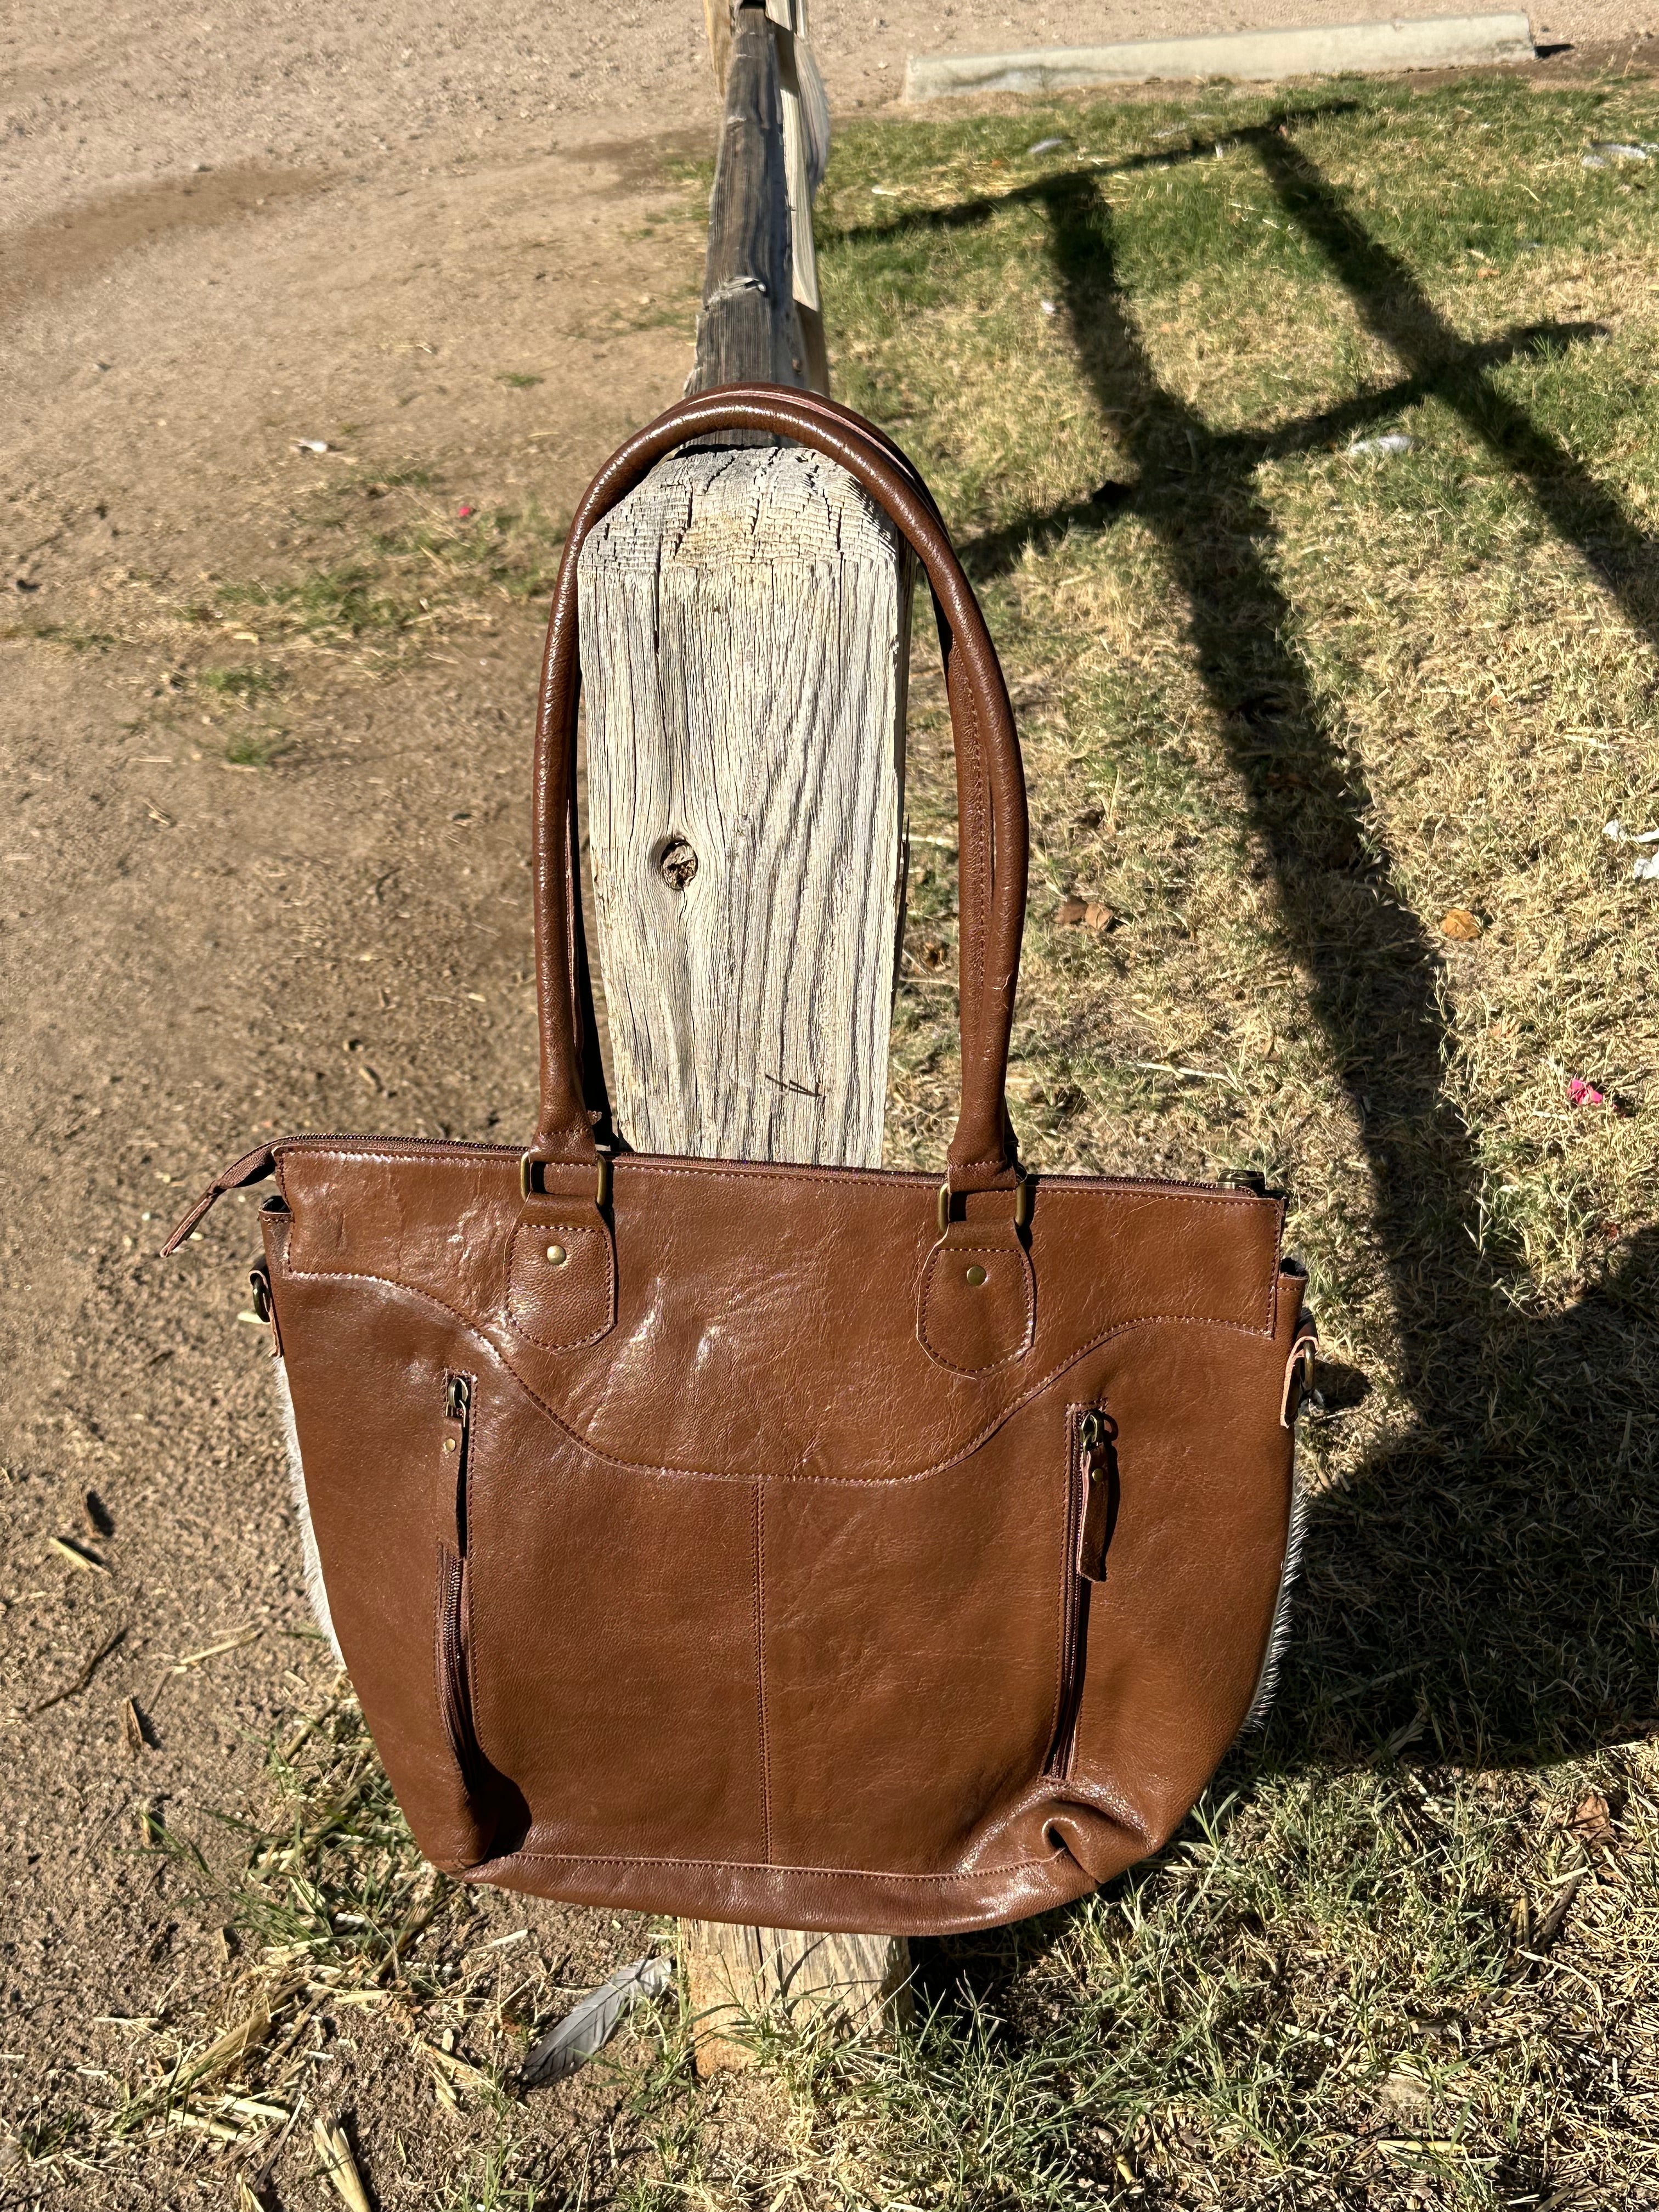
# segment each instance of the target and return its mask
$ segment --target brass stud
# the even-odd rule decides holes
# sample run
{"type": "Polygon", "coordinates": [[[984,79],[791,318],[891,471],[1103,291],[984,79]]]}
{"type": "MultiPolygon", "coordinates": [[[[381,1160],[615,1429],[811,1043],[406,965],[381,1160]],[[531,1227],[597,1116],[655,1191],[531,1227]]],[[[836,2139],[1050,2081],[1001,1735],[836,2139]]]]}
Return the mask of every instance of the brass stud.
{"type": "Polygon", "coordinates": [[[981,1265],[972,1264],[965,1270],[965,1279],[969,1285],[976,1287],[984,1284],[987,1279],[987,1270],[981,1265]]]}
{"type": "Polygon", "coordinates": [[[443,1449],[447,1452],[454,1452],[458,1448],[457,1439],[452,1437],[447,1437],[443,1440],[443,1449]]]}
{"type": "Polygon", "coordinates": [[[548,1261],[556,1267],[561,1267],[566,1263],[568,1255],[565,1248],[557,1243],[552,1243],[546,1248],[546,1256],[548,1261]]]}

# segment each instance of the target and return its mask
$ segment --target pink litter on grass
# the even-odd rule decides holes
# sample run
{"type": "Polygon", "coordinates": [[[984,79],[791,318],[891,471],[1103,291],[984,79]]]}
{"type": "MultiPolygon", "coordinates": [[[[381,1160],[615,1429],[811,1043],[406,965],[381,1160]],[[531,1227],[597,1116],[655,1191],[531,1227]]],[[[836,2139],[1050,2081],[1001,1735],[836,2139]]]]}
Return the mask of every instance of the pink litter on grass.
{"type": "Polygon", "coordinates": [[[459,519],[470,519],[475,513],[474,507],[471,504],[461,506],[458,511],[459,519]]]}
{"type": "Polygon", "coordinates": [[[1575,1107],[1593,1107],[1606,1103],[1604,1094],[1584,1079],[1576,1076],[1569,1079],[1567,1087],[1570,1102],[1575,1107]]]}

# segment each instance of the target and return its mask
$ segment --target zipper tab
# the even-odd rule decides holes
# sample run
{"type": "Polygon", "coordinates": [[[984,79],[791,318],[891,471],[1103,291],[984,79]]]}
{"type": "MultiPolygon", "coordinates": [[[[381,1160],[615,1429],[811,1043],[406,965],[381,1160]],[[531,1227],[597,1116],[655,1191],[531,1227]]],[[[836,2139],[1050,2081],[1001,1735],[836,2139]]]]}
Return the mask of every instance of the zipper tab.
{"type": "Polygon", "coordinates": [[[1078,1554],[1078,1572],[1090,1584],[1106,1581],[1106,1557],[1117,1517],[1118,1490],[1115,1455],[1111,1447],[1116,1425],[1106,1415],[1092,1408],[1081,1416],[1078,1431],[1079,1457],[1079,1474],[1084,1492],[1078,1554]]]}
{"type": "Polygon", "coordinates": [[[468,1548],[467,1491],[472,1378],[463,1373],[450,1373],[445,1378],[444,1416],[448,1432],[442,1440],[442,1452],[446,1472],[453,1477],[454,1486],[455,1547],[459,1560],[465,1561],[468,1548]]]}
{"type": "Polygon", "coordinates": [[[252,1307],[259,1321],[270,1328],[271,1334],[271,1354],[279,1360],[283,1357],[282,1341],[271,1293],[270,1276],[266,1261],[262,1258],[250,1269],[249,1279],[252,1307]]]}

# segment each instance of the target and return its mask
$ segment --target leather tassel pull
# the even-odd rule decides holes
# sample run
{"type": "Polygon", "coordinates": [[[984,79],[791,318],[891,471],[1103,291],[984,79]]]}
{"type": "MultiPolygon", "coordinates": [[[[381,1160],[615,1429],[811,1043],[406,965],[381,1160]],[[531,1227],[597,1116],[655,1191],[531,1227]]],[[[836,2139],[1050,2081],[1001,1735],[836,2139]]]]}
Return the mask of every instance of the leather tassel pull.
{"type": "Polygon", "coordinates": [[[172,1256],[192,1234],[222,1195],[236,1188],[264,1179],[275,1170],[275,1152],[270,1146],[262,1146],[244,1155],[216,1177],[177,1225],[161,1249],[161,1257],[172,1256]]]}
{"type": "Polygon", "coordinates": [[[1085,1415],[1079,1427],[1080,1474],[1085,1488],[1077,1570],[1091,1584],[1106,1581],[1106,1559],[1118,1511],[1118,1479],[1113,1441],[1115,1427],[1109,1416],[1092,1411],[1085,1415]]]}

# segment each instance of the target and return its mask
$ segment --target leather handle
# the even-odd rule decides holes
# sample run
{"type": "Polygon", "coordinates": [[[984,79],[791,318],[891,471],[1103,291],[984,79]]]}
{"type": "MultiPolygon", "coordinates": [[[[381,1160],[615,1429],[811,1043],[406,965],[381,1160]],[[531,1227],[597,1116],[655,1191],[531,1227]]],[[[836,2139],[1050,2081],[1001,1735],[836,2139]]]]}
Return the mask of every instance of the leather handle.
{"type": "Polygon", "coordinates": [[[1018,1175],[1004,1092],[1026,893],[1029,836],[1023,765],[1005,682],[983,617],[927,488],[908,460],[875,428],[832,401],[785,387],[754,383],[715,388],[673,406],[621,447],[591,483],[570,525],[556,586],[544,661],[535,745],[533,869],[542,1095],[532,1154],[544,1160],[591,1161],[598,1150],[580,1073],[584,1041],[577,1012],[580,910],[569,828],[579,695],[578,562],[588,533],[662,456],[695,438],[726,428],[754,428],[787,437],[833,459],[867,490],[896,524],[921,561],[933,592],[943,652],[957,763],[962,1091],[958,1123],[949,1151],[949,1181],[955,1190],[1007,1187],[1018,1175]]]}

